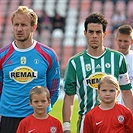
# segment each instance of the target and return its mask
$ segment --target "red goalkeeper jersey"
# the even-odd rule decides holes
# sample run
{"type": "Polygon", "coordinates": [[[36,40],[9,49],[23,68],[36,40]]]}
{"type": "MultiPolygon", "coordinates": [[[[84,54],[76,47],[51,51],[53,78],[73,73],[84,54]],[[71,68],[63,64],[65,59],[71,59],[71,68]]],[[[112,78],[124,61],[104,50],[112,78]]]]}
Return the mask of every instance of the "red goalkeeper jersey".
{"type": "Polygon", "coordinates": [[[37,119],[32,115],[31,115],[27,117],[22,120],[19,125],[17,131],[17,133],[63,133],[61,122],[57,119],[49,115],[47,119],[37,119]]]}
{"type": "Polygon", "coordinates": [[[88,112],[85,117],[84,124],[83,133],[133,133],[133,117],[131,111],[125,107],[119,104],[116,104],[113,109],[107,110],[102,110],[97,106],[88,112]]]}

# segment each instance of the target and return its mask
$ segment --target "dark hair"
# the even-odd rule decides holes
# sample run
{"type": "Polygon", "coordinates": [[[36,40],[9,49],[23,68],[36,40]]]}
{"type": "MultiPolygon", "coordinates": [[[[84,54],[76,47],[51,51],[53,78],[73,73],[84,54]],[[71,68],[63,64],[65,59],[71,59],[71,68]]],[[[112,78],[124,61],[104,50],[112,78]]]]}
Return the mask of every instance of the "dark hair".
{"type": "Polygon", "coordinates": [[[100,13],[92,13],[92,14],[88,16],[85,20],[84,25],[85,31],[87,31],[87,27],[89,23],[95,23],[102,24],[103,30],[104,33],[106,30],[107,24],[108,24],[107,20],[106,20],[104,15],[100,13]]]}
{"type": "Polygon", "coordinates": [[[132,34],[133,30],[132,27],[130,25],[126,24],[121,26],[118,28],[118,30],[117,35],[119,33],[123,34],[130,35],[132,36],[133,32],[132,34]]]}

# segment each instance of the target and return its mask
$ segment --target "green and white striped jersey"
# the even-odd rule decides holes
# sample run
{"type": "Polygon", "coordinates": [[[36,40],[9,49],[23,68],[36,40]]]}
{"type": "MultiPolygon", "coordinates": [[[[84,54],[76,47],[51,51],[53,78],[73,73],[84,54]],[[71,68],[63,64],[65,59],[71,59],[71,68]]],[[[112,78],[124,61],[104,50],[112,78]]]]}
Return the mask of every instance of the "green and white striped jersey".
{"type": "Polygon", "coordinates": [[[83,115],[99,103],[97,95],[97,90],[98,84],[102,76],[106,74],[110,74],[115,76],[118,79],[121,91],[122,90],[126,90],[131,89],[131,85],[129,79],[127,71],[127,66],[124,55],[114,50],[106,48],[106,50],[101,56],[97,57],[92,56],[87,53],[87,49],[82,52],[72,57],[68,62],[67,67],[65,72],[64,83],[64,89],[66,94],[68,95],[72,95],[76,94],[78,95],[79,105],[79,115],[83,115]]]}

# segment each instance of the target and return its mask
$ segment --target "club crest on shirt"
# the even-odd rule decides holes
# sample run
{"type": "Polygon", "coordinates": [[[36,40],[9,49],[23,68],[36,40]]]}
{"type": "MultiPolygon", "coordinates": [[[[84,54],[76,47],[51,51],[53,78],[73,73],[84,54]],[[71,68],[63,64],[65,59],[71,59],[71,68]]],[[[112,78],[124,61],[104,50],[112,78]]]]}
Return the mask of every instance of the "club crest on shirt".
{"type": "Polygon", "coordinates": [[[56,133],[57,130],[56,127],[52,126],[50,129],[50,133],[56,133]]]}
{"type": "Polygon", "coordinates": [[[25,58],[24,56],[20,58],[20,63],[22,64],[26,64],[26,56],[25,58]]]}
{"type": "Polygon", "coordinates": [[[106,68],[110,68],[111,66],[111,64],[110,63],[106,63],[105,66],[106,68]]]}
{"type": "Polygon", "coordinates": [[[118,117],[118,121],[121,123],[124,122],[124,116],[123,115],[119,115],[118,117]]]}
{"type": "Polygon", "coordinates": [[[39,64],[39,60],[37,59],[35,59],[34,62],[35,64],[39,64]]]}
{"type": "Polygon", "coordinates": [[[101,72],[98,72],[91,74],[88,79],[87,77],[84,81],[86,85],[86,86],[90,86],[91,88],[96,89],[98,88],[98,84],[103,76],[106,75],[105,73],[101,72]]]}
{"type": "Polygon", "coordinates": [[[90,71],[91,69],[91,64],[86,64],[86,71],[90,71]]]}

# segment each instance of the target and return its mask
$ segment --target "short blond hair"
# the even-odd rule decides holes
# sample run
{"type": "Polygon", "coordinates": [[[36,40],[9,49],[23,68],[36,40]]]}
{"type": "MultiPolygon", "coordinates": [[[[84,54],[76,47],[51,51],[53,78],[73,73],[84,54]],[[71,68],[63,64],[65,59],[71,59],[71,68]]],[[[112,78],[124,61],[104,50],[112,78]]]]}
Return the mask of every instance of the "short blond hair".
{"type": "Polygon", "coordinates": [[[31,9],[30,9],[26,6],[19,6],[17,10],[14,11],[11,17],[12,24],[13,24],[13,20],[17,13],[18,14],[24,14],[30,17],[31,19],[31,26],[37,25],[38,19],[38,17],[36,13],[31,9]]]}
{"type": "Polygon", "coordinates": [[[107,83],[111,84],[115,86],[116,90],[120,90],[119,84],[117,79],[112,75],[106,75],[102,77],[98,85],[98,90],[100,90],[101,85],[106,82],[107,83]]]}
{"type": "Polygon", "coordinates": [[[48,101],[50,101],[50,93],[48,89],[42,86],[36,86],[32,88],[30,92],[30,103],[32,100],[32,96],[35,94],[43,94],[41,93],[45,92],[47,97],[48,101]]]}

